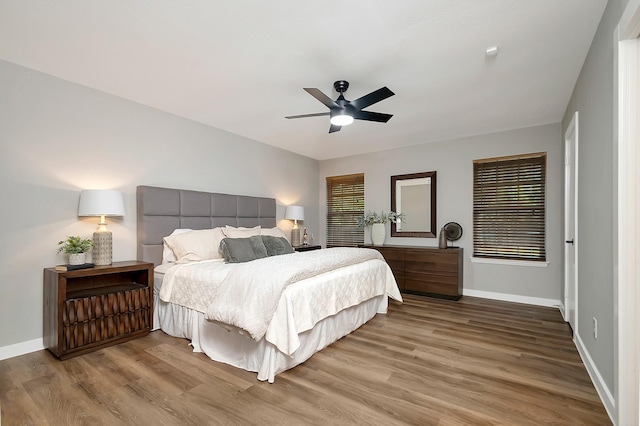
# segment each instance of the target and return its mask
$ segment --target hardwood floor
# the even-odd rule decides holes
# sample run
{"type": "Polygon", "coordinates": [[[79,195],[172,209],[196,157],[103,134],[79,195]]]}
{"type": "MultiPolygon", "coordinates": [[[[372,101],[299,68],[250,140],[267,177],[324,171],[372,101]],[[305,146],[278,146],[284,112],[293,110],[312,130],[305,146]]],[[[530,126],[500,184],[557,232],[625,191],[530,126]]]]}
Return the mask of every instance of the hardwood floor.
{"type": "Polygon", "coordinates": [[[148,336],[60,362],[45,350],[0,362],[0,400],[2,426],[21,424],[54,425],[108,425],[125,424],[148,425],[214,425],[218,424],[295,425],[310,424],[333,425],[358,424],[387,425],[538,425],[542,424],[575,425],[605,425],[611,423],[572,342],[569,328],[556,309],[464,297],[458,302],[405,295],[403,305],[392,301],[388,315],[379,315],[359,329],[315,355],[303,364],[277,376],[274,384],[258,382],[255,374],[212,361],[203,354],[193,353],[186,340],[173,338],[157,330],[148,336]]]}

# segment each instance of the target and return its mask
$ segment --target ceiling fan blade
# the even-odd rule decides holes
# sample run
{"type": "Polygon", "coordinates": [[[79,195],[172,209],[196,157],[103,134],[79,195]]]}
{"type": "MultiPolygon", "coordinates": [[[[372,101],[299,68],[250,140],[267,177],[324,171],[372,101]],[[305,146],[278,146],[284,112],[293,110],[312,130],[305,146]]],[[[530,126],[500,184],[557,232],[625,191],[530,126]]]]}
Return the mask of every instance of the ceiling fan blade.
{"type": "Polygon", "coordinates": [[[291,119],[302,118],[313,117],[322,116],[326,116],[330,115],[330,112],[325,112],[323,113],[316,113],[299,115],[291,116],[287,116],[284,118],[291,119]]]}
{"type": "Polygon", "coordinates": [[[382,88],[368,94],[351,102],[352,106],[359,110],[363,109],[373,104],[381,101],[385,99],[394,95],[394,93],[386,86],[382,88]]]}
{"type": "Polygon", "coordinates": [[[394,115],[381,113],[364,111],[358,111],[354,113],[354,119],[366,120],[369,121],[382,122],[386,123],[394,115]]]}
{"type": "Polygon", "coordinates": [[[329,132],[330,133],[331,133],[335,132],[340,131],[342,126],[337,126],[332,124],[330,127],[329,132]]]}
{"type": "Polygon", "coordinates": [[[333,100],[327,96],[317,88],[304,88],[305,92],[306,91],[321,102],[326,106],[331,109],[341,109],[340,105],[333,100]]]}

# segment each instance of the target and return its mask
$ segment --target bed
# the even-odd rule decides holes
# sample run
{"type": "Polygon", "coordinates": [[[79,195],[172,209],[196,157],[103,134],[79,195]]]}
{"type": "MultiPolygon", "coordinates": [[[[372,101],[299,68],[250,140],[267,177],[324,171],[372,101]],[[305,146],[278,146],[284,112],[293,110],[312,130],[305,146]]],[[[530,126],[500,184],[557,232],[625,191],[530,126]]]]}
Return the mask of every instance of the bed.
{"type": "MultiPolygon", "coordinates": [[[[222,232],[224,237],[241,237],[252,233],[252,239],[269,237],[255,237],[276,232],[276,199],[145,186],[138,186],[137,191],[137,259],[154,263],[154,329],[160,329],[170,335],[188,339],[196,352],[203,352],[212,359],[257,373],[258,380],[273,382],[276,375],[305,361],[315,353],[361,326],[379,313],[386,313],[389,297],[403,301],[390,269],[376,250],[341,248],[289,253],[238,263],[229,263],[222,259],[199,258],[169,263],[163,240],[180,230],[200,230],[198,236],[222,232]],[[259,296],[249,296],[256,287],[262,292],[259,296]]],[[[230,238],[229,243],[239,239],[230,238]]]]}

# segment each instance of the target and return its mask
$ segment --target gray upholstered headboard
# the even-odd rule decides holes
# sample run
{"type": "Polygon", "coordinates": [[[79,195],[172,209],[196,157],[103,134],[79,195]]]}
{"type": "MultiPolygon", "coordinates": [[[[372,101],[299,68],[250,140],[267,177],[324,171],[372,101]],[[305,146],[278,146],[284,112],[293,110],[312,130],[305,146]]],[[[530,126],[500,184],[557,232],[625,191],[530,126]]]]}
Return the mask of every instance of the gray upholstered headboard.
{"type": "Polygon", "coordinates": [[[146,186],[137,186],[137,260],[152,262],[157,265],[162,262],[163,238],[179,228],[204,229],[228,225],[232,226],[249,227],[260,225],[264,227],[276,227],[276,206],[275,199],[175,189],[146,186]]]}

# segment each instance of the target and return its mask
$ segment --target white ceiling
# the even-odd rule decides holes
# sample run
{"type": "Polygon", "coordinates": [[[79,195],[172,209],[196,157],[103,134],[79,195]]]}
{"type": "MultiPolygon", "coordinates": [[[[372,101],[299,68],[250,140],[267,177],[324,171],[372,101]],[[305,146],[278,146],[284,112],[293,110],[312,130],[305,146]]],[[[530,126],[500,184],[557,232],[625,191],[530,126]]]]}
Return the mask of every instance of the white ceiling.
{"type": "Polygon", "coordinates": [[[225,1],[203,0],[1,0],[0,5],[0,58],[5,60],[319,160],[560,121],[605,6],[607,0],[333,0],[225,1]],[[396,95],[366,109],[395,115],[387,124],[359,121],[330,135],[328,116],[289,120],[284,116],[327,111],[326,107],[302,89],[315,86],[334,99],[333,81],[343,79],[351,82],[345,98],[352,100],[387,85],[396,95]],[[498,44],[500,52],[496,58],[485,58],[485,49],[498,44]]]}

